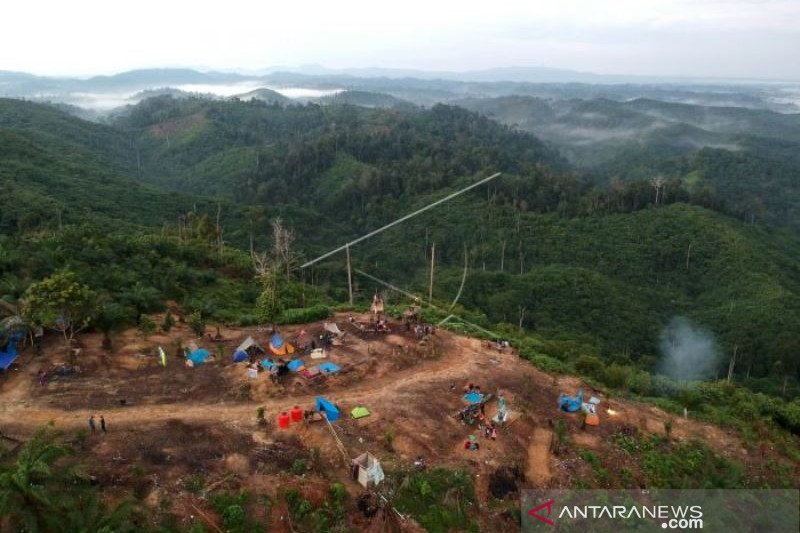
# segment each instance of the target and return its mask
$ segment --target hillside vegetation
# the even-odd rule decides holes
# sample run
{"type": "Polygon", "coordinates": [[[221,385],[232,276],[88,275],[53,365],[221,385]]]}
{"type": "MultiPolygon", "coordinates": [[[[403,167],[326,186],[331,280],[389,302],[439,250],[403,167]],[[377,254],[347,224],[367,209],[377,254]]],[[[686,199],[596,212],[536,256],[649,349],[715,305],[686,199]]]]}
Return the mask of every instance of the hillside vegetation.
{"type": "Polygon", "coordinates": [[[617,101],[604,98],[559,100],[520,96],[460,100],[459,104],[506,124],[531,132],[554,145],[588,175],[598,182],[648,180],[657,176],[681,181],[688,194],[712,197],[716,203],[715,207],[749,222],[764,222],[797,230],[800,226],[797,207],[800,203],[800,115],[758,109],[666,102],[645,98],[617,101]]]}
{"type": "MultiPolygon", "coordinates": [[[[456,107],[369,109],[348,105],[278,106],[256,101],[217,101],[159,96],[132,107],[109,126],[92,125],[42,105],[4,100],[0,134],[6,138],[2,162],[5,242],[4,276],[16,280],[6,297],[18,299],[29,284],[64,269],[75,271],[83,282],[139,313],[113,282],[95,274],[85,256],[98,247],[111,265],[127,256],[134,238],[136,253],[157,254],[167,265],[132,269],[133,282],[154,290],[153,301],[177,298],[209,314],[249,323],[255,315],[247,310],[258,290],[241,254],[233,281],[240,289],[218,292],[179,272],[209,266],[226,279],[230,274],[219,262],[220,247],[263,247],[269,240],[271,220],[280,215],[295,233],[295,261],[314,256],[491,173],[502,171],[501,179],[354,248],[354,262],[375,275],[425,293],[430,244],[437,245],[436,297],[446,303],[458,293],[466,248],[469,271],[459,304],[489,327],[504,322],[545,338],[578,341],[588,352],[609,361],[632,362],[651,372],[658,368],[660,331],[676,316],[684,316],[715,333],[722,354],[715,370],[723,376],[734,348],[739,356],[734,371],[742,379],[770,378],[792,392],[800,356],[793,346],[793,332],[800,330],[800,245],[796,236],[774,228],[746,224],[726,215],[728,193],[702,185],[713,178],[741,184],[719,156],[704,150],[692,157],[706,169],[691,180],[666,180],[657,192],[649,182],[634,181],[603,188],[576,176],[557,152],[532,136],[456,107]],[[118,229],[117,241],[98,236],[89,226],[118,229]],[[51,249],[63,249],[62,241],[76,243],[70,255],[41,256],[51,249]],[[158,227],[161,241],[135,237],[158,227]],[[163,242],[148,253],[141,242],[163,242]],[[154,267],[173,273],[150,276],[154,267]]],[[[334,258],[296,275],[340,302],[347,293],[341,258],[334,258]]],[[[360,298],[368,299],[379,286],[359,278],[360,298]]],[[[630,103],[633,122],[644,107],[654,114],[654,103],[630,103]]],[[[770,145],[779,160],[780,145],[770,145]]]]}

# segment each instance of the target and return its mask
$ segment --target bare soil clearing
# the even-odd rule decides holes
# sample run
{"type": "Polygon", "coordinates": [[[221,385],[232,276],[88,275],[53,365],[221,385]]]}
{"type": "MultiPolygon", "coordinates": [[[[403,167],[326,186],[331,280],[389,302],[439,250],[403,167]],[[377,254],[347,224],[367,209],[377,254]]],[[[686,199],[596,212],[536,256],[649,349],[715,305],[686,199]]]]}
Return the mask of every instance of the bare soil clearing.
{"type": "MultiPolygon", "coordinates": [[[[580,429],[580,418],[557,410],[558,394],[593,390],[577,378],[546,375],[512,353],[500,353],[477,340],[438,330],[423,346],[398,322],[391,322],[392,334],[363,336],[350,326],[346,314],[334,318],[346,335],[343,344],[334,346],[328,359],[346,370],[315,385],[297,376],[278,386],[260,372],[257,379],[248,379],[245,365],[230,363],[235,347],[250,334],[264,347],[268,346],[267,332],[252,328],[219,328],[221,340],[195,339],[184,324],[177,324],[170,334],[145,337],[133,329],[114,337],[115,352],[104,352],[99,334],[81,336],[80,373],[50,381],[44,388],[35,380],[38,371],[66,361],[57,338],[51,336],[38,356],[28,349],[20,359],[20,367],[0,379],[0,432],[24,438],[49,421],[65,431],[88,430],[87,418],[92,414],[105,416],[109,430],[77,441],[105,492],[127,494],[131,489],[157,501],[161,490],[171,493],[175,512],[204,504],[185,487],[192,476],[201,476],[208,485],[246,487],[273,497],[295,482],[289,472],[297,459],[307,460],[310,469],[302,487],[326,486],[330,479],[340,479],[354,496],[361,488],[349,479],[342,457],[325,423],[295,424],[283,431],[276,429],[276,415],[297,405],[310,410],[318,393],[341,406],[343,418],[334,425],[351,458],[367,450],[380,457],[386,471],[408,467],[420,455],[432,466],[467,469],[473,474],[483,526],[503,527],[502,519],[487,510],[489,478],[499,469],[509,467],[525,473],[520,487],[568,487],[575,471],[564,458],[551,454],[552,423],[563,420],[575,446],[601,453],[610,447],[609,437],[621,430],[663,434],[665,421],[673,420],[672,438],[679,441],[699,439],[721,454],[748,464],[764,460],[762,451],[748,449],[731,430],[677,417],[654,407],[618,399],[600,405],[601,426],[580,429]],[[494,441],[451,416],[466,405],[462,391],[467,383],[479,385],[484,392],[505,393],[515,417],[494,441]],[[174,354],[181,343],[192,341],[216,354],[221,347],[225,355],[213,363],[190,369],[174,354]],[[365,419],[351,420],[348,412],[363,404],[373,413],[365,419]],[[473,433],[481,444],[480,451],[464,450],[464,442],[473,433]],[[155,353],[160,344],[169,354],[166,368],[159,366],[155,353]],[[265,407],[267,425],[259,425],[255,417],[258,406],[265,407]]],[[[283,328],[281,332],[290,342],[302,329],[318,339],[324,327],[320,323],[283,328]]],[[[279,531],[281,505],[274,505],[269,518],[279,531]]],[[[361,516],[358,528],[379,527],[361,516]]],[[[488,404],[487,415],[492,417],[496,403],[488,404]]],[[[318,363],[305,357],[307,365],[318,363]]],[[[212,337],[217,329],[207,328],[212,337]]]]}

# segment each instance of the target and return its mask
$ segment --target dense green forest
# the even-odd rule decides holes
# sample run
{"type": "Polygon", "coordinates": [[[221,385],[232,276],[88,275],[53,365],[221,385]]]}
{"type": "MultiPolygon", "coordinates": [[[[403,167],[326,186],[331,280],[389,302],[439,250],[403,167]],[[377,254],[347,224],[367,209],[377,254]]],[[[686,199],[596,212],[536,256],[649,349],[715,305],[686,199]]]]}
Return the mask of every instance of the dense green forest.
{"type": "MultiPolygon", "coordinates": [[[[490,173],[504,172],[500,179],[352,249],[355,266],[404,287],[425,294],[430,244],[436,243],[436,301],[446,307],[459,291],[466,252],[469,271],[457,308],[485,326],[574,348],[573,364],[582,355],[655,372],[658,368],[660,331],[676,316],[685,316],[714,334],[720,346],[717,376],[725,375],[734,346],[739,354],[734,374],[757,389],[796,395],[800,317],[800,239],[784,227],[797,224],[796,182],[791,141],[760,142],[755,151],[702,150],[670,160],[675,171],[654,185],[648,170],[608,184],[579,175],[558,151],[530,135],[458,107],[379,109],[344,104],[283,106],[256,101],[225,101],[157,96],[125,110],[105,125],[84,122],[50,106],[0,99],[0,252],[1,298],[12,304],[22,301],[32,284],[68,271],[98,299],[88,327],[110,329],[162,308],[169,298],[209,319],[252,324],[260,288],[253,275],[247,250],[270,245],[270,222],[279,216],[294,233],[294,266],[490,173]],[[764,197],[759,213],[777,213],[788,219],[779,224],[753,224],[750,203],[764,197]]],[[[347,291],[342,258],[334,258],[294,274],[309,290],[289,293],[287,307],[342,302],[347,291]]],[[[359,277],[359,299],[369,299],[378,285],[359,277]]]]}
{"type": "Polygon", "coordinates": [[[645,98],[617,101],[604,98],[559,100],[519,96],[497,98],[476,98],[461,100],[460,104],[506,124],[531,132],[555,146],[592,181],[603,184],[651,179],[658,176],[679,182],[687,195],[691,195],[709,206],[751,223],[760,223],[800,229],[800,182],[800,117],[796,114],[786,114],[757,109],[663,102],[645,98]]]}

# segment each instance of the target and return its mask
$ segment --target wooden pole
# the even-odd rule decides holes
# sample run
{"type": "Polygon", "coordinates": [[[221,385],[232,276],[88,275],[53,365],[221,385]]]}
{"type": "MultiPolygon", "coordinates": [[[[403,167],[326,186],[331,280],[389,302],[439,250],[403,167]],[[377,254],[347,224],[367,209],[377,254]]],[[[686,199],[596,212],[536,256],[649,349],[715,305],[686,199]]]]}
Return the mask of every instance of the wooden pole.
{"type": "Polygon", "coordinates": [[[348,282],[349,298],[349,304],[353,306],[353,289],[352,282],[351,259],[349,246],[346,247],[347,271],[348,282]]]}
{"type": "Polygon", "coordinates": [[[433,288],[434,276],[435,254],[435,242],[433,242],[431,248],[431,261],[430,270],[429,293],[429,303],[432,303],[433,288]]]}

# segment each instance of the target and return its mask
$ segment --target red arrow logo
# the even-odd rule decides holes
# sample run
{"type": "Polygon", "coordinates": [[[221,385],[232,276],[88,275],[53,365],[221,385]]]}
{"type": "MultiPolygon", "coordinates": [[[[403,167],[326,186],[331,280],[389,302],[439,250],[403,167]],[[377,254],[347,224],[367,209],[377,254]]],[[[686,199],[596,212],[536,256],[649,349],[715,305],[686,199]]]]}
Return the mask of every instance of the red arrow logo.
{"type": "Polygon", "coordinates": [[[554,504],[554,500],[550,500],[535,508],[528,511],[528,516],[529,515],[549,525],[554,526],[554,522],[548,518],[540,515],[536,512],[544,509],[542,508],[547,508],[547,517],[551,515],[552,511],[552,507],[554,504]]]}

